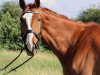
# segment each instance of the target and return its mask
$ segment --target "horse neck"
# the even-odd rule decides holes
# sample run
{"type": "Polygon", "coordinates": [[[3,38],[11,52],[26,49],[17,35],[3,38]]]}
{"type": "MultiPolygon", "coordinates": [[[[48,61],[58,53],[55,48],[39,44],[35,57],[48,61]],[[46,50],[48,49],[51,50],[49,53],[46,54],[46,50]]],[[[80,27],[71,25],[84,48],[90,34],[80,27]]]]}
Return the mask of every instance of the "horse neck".
{"type": "Polygon", "coordinates": [[[77,31],[79,27],[80,26],[77,26],[73,25],[69,19],[63,19],[48,13],[49,14],[44,13],[42,16],[43,24],[42,22],[43,30],[42,38],[48,46],[52,48],[52,50],[55,54],[59,56],[60,54],[60,57],[65,55],[70,45],[73,44],[73,41],[74,43],[79,34],[79,31],[77,31]]]}

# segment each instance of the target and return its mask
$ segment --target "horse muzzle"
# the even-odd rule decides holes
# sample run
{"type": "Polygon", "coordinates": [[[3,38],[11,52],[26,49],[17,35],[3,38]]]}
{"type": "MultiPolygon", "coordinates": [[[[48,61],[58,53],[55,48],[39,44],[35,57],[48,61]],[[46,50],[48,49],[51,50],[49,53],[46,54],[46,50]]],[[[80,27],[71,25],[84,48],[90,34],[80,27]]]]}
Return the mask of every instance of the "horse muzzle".
{"type": "Polygon", "coordinates": [[[37,51],[35,45],[32,46],[32,47],[28,44],[26,42],[25,46],[26,52],[28,56],[34,56],[34,53],[35,55],[37,51]]]}
{"type": "Polygon", "coordinates": [[[27,30],[24,34],[22,40],[23,38],[25,49],[26,49],[27,55],[32,56],[37,52],[36,49],[37,46],[40,40],[39,35],[38,37],[38,33],[37,35],[33,30],[27,30]],[[35,43],[32,42],[32,37],[34,36],[35,34],[35,37],[39,40],[35,43]]]}

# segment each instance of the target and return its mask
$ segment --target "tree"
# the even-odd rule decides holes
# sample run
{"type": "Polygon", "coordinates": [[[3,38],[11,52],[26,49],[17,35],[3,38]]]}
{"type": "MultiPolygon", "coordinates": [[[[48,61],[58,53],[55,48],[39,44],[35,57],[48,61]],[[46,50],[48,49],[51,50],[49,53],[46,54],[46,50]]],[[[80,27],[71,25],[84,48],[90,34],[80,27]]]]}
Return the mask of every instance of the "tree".
{"type": "Polygon", "coordinates": [[[77,18],[77,20],[80,20],[84,22],[89,22],[94,21],[92,22],[100,23],[100,9],[95,7],[91,7],[91,8],[86,9],[88,10],[81,11],[77,18]]]}
{"type": "Polygon", "coordinates": [[[21,46],[22,44],[21,40],[20,42],[21,37],[20,34],[21,34],[20,30],[21,32],[20,27],[20,19],[19,21],[20,15],[20,10],[18,4],[17,4],[13,2],[6,2],[1,6],[0,15],[0,47],[6,49],[12,49],[13,50],[20,49],[20,48],[16,43],[20,44],[21,46]]]}

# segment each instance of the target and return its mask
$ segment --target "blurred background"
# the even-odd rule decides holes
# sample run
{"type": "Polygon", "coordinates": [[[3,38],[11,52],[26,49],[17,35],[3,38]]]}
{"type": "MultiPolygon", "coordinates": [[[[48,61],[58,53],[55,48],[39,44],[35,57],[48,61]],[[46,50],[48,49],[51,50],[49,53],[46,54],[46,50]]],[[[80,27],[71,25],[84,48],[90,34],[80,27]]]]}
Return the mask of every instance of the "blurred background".
{"type": "MultiPolygon", "coordinates": [[[[76,17],[79,13],[80,11],[85,10],[90,7],[93,6],[100,7],[100,0],[62,0],[64,1],[60,0],[41,0],[41,6],[47,7],[59,13],[67,16],[71,18],[76,18],[76,17]]],[[[2,4],[7,1],[12,1],[17,2],[20,0],[0,0],[0,4],[2,4]]],[[[28,3],[32,3],[35,1],[33,0],[25,0],[28,5],[28,3]]]]}

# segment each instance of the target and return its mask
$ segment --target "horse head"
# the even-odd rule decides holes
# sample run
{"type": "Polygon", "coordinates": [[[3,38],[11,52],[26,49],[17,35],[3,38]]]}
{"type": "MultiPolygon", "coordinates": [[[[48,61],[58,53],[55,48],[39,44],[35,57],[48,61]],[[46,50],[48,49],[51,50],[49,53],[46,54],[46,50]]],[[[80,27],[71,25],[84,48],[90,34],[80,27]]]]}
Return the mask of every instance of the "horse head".
{"type": "Polygon", "coordinates": [[[22,14],[20,19],[21,21],[21,26],[22,38],[24,42],[27,54],[30,56],[33,56],[36,51],[36,48],[40,40],[41,32],[42,32],[41,25],[41,19],[39,11],[38,13],[38,9],[40,6],[40,0],[35,0],[34,4],[28,4],[27,6],[24,0],[19,0],[19,4],[22,10],[22,14]]]}

